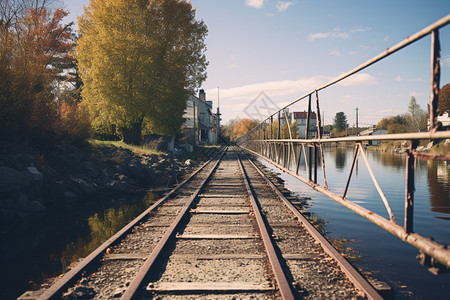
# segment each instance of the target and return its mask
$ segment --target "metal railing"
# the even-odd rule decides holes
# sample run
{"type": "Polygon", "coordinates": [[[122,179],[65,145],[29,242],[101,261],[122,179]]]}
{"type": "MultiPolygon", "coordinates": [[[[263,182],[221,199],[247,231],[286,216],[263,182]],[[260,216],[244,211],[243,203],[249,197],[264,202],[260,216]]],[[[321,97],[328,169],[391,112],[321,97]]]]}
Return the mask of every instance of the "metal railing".
{"type": "Polygon", "coordinates": [[[439,28],[443,27],[450,23],[450,14],[441,19],[352,70],[324,85],[315,89],[287,105],[270,116],[246,134],[237,140],[237,144],[256,155],[260,156],[301,181],[367,219],[420,250],[422,254],[422,261],[434,266],[450,268],[450,250],[447,245],[441,245],[430,239],[413,232],[414,182],[414,159],[441,160],[450,161],[450,154],[434,155],[419,153],[416,149],[420,140],[450,139],[450,130],[444,131],[437,119],[437,112],[439,97],[440,71],[440,53],[439,28]],[[429,110],[430,127],[428,132],[376,135],[378,136],[359,136],[322,139],[322,122],[320,113],[316,113],[317,120],[315,128],[316,138],[309,139],[313,95],[315,99],[315,112],[320,112],[319,101],[319,91],[331,86],[360,71],[415,42],[427,35],[431,35],[431,88],[429,110]],[[389,202],[384,194],[373,173],[365,152],[362,142],[374,140],[404,140],[409,141],[409,147],[406,154],[405,212],[403,225],[398,224],[390,207],[389,202]],[[329,189],[326,176],[326,167],[323,149],[324,144],[338,142],[352,142],[356,143],[354,157],[343,194],[337,194],[329,189]],[[351,201],[346,198],[355,165],[361,156],[386,209],[389,220],[351,201]],[[294,138],[287,112],[288,108],[300,101],[308,99],[308,104],[305,135],[304,139],[294,138]],[[306,169],[306,177],[299,175],[299,170],[302,159],[302,154],[306,169]],[[318,184],[318,170],[321,166],[323,178],[323,185],[318,184]]]}

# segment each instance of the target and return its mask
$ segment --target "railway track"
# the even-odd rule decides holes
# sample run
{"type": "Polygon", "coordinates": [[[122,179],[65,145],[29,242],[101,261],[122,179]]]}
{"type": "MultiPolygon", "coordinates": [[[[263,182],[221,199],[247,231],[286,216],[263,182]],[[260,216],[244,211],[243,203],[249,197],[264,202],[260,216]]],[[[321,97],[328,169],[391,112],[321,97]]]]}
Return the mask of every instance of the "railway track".
{"type": "Polygon", "coordinates": [[[101,246],[42,294],[38,299],[53,299],[82,295],[86,298],[101,299],[119,298],[124,299],[163,299],[167,298],[174,299],[295,299],[304,298],[317,299],[334,298],[363,299],[382,299],[373,287],[355,271],[303,217],[248,158],[235,147],[220,153],[101,246]]]}

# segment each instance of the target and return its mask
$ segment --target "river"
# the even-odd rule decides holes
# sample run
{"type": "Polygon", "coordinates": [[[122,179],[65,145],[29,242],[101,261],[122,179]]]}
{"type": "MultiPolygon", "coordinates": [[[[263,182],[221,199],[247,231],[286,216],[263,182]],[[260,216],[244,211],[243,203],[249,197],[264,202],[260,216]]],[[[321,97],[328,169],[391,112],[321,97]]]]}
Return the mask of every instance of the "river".
{"type": "MultiPolygon", "coordinates": [[[[310,197],[308,210],[314,216],[324,219],[327,236],[340,238],[344,237],[353,241],[348,246],[353,248],[363,257],[354,263],[376,274],[378,278],[393,287],[396,299],[449,299],[450,291],[450,273],[434,275],[428,271],[426,267],[421,266],[416,258],[418,250],[324,195],[313,190],[298,180],[260,159],[262,163],[276,172],[282,172],[280,176],[285,182],[286,188],[302,197],[310,197]]],[[[416,160],[415,164],[414,223],[414,231],[426,237],[433,237],[437,242],[450,245],[450,164],[444,162],[416,160]]],[[[373,171],[388,200],[398,223],[403,224],[405,191],[405,156],[389,152],[367,151],[368,160],[373,171]]],[[[370,176],[364,161],[360,157],[352,178],[347,198],[370,210],[388,218],[387,212],[370,176]]],[[[327,181],[330,189],[338,194],[343,193],[353,158],[353,149],[331,147],[324,149],[327,181]]],[[[306,178],[306,169],[299,168],[306,178]]],[[[318,178],[323,178],[319,170],[318,178]]]]}

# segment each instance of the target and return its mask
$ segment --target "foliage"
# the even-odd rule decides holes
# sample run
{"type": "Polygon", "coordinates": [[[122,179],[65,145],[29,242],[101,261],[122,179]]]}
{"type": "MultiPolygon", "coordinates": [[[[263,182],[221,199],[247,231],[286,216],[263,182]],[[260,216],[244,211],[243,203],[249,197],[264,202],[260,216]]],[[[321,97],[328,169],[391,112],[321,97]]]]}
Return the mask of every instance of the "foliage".
{"type": "Polygon", "coordinates": [[[333,126],[334,129],[337,129],[338,132],[344,131],[348,127],[347,118],[344,112],[337,112],[333,120],[334,121],[333,126]]]}
{"type": "Polygon", "coordinates": [[[234,126],[238,123],[240,119],[238,118],[234,118],[236,119],[231,119],[228,123],[222,126],[221,131],[222,136],[227,140],[231,142],[234,142],[236,139],[234,135],[233,130],[234,126]]]}
{"type": "Polygon", "coordinates": [[[409,103],[408,110],[409,112],[406,117],[406,121],[408,128],[410,132],[415,132],[426,131],[427,127],[427,116],[425,111],[418,105],[414,96],[412,96],[409,103]]]}
{"type": "Polygon", "coordinates": [[[245,118],[244,118],[234,125],[233,130],[233,138],[235,138],[231,141],[235,141],[235,140],[249,132],[250,130],[259,124],[259,121],[257,120],[252,120],[245,118]]]}
{"type": "Polygon", "coordinates": [[[187,95],[195,90],[206,78],[205,40],[207,29],[203,21],[195,21],[195,12],[190,3],[179,0],[131,0],[91,0],[82,17],[78,19],[81,38],[76,49],[76,55],[84,84],[82,95],[92,115],[94,126],[98,129],[116,127],[126,143],[139,143],[144,121],[155,133],[172,135],[179,132],[183,120],[182,116],[186,106],[187,95]]]}
{"type": "Polygon", "coordinates": [[[439,94],[438,111],[439,115],[441,115],[446,112],[450,112],[450,83],[447,83],[441,88],[439,94]]]}
{"type": "Polygon", "coordinates": [[[388,135],[389,134],[394,133],[403,133],[407,132],[407,126],[406,115],[398,115],[394,116],[391,116],[380,120],[376,127],[376,129],[382,129],[387,130],[388,135]]]}
{"type": "Polygon", "coordinates": [[[55,100],[54,92],[56,83],[62,79],[60,73],[69,60],[68,54],[74,44],[71,24],[62,25],[62,19],[68,14],[63,9],[56,9],[51,13],[46,5],[46,1],[27,1],[5,1],[1,3],[0,12],[0,135],[4,137],[28,137],[43,145],[58,140],[82,140],[86,135],[86,118],[79,116],[83,111],[74,109],[73,113],[60,115],[55,100]],[[70,128],[76,126],[81,128],[70,128]]]}

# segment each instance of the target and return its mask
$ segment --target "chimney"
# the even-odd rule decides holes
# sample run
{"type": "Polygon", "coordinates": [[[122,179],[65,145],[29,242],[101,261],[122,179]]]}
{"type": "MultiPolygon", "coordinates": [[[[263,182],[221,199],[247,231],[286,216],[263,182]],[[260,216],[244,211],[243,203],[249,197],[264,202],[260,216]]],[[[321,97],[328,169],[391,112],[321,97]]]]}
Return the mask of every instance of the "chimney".
{"type": "Polygon", "coordinates": [[[205,89],[200,89],[199,92],[199,99],[203,101],[204,103],[206,100],[206,94],[204,90],[205,89]]]}

